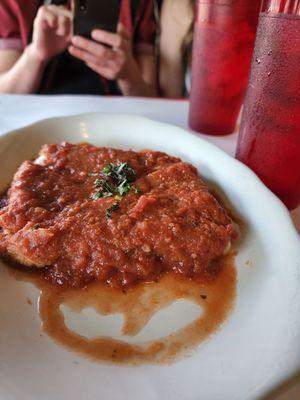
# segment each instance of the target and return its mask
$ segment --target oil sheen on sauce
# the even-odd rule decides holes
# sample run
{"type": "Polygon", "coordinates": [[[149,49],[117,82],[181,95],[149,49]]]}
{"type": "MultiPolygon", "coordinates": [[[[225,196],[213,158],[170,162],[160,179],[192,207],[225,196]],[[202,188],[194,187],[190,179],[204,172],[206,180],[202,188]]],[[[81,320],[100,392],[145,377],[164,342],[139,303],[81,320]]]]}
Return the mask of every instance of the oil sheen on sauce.
{"type": "Polygon", "coordinates": [[[170,274],[166,274],[157,282],[138,285],[127,290],[113,289],[102,284],[92,284],[82,289],[73,289],[63,290],[51,285],[30,273],[16,271],[14,275],[19,279],[33,282],[40,289],[39,310],[43,328],[46,333],[59,344],[70,350],[78,353],[95,361],[130,365],[149,364],[168,364],[191,354],[199,344],[210,337],[225,321],[234,305],[236,293],[236,271],[234,263],[234,254],[224,256],[219,274],[213,282],[204,283],[170,274]],[[100,337],[89,339],[72,331],[66,326],[63,314],[59,307],[63,304],[67,306],[74,312],[80,312],[89,306],[102,315],[109,315],[119,313],[123,314],[124,320],[122,331],[123,335],[134,336],[141,331],[156,313],[179,299],[189,300],[200,306],[202,310],[201,316],[188,325],[166,337],[141,344],[134,344],[105,337],[100,337]]]}

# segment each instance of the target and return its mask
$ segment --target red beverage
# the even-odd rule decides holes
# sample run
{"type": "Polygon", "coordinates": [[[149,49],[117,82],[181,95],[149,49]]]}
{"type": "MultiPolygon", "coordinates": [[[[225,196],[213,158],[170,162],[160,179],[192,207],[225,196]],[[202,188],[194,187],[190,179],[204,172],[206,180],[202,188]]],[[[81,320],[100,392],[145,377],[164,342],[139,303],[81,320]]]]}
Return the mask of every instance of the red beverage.
{"type": "Polygon", "coordinates": [[[215,135],[221,135],[228,134],[234,131],[237,119],[244,97],[247,85],[257,26],[261,0],[199,0],[197,7],[197,18],[195,24],[192,66],[192,85],[190,97],[190,105],[189,124],[191,128],[199,132],[215,135]]]}
{"type": "Polygon", "coordinates": [[[246,98],[236,156],[256,172],[265,184],[291,209],[300,204],[300,0],[270,0],[265,2],[260,18],[252,65],[251,77],[246,98]]]}

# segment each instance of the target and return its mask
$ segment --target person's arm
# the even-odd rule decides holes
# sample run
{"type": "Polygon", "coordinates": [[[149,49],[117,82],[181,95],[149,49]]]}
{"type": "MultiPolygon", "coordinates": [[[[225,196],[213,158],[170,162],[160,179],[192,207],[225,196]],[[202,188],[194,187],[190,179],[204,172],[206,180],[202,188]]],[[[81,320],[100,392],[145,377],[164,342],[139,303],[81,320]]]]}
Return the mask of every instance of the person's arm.
{"type": "Polygon", "coordinates": [[[159,79],[160,93],[165,97],[174,97],[172,98],[182,97],[184,84],[184,75],[185,73],[183,63],[182,46],[184,38],[192,21],[193,15],[191,8],[189,4],[190,0],[164,0],[161,15],[161,27],[160,48],[159,79]]]}
{"type": "Polygon", "coordinates": [[[38,89],[44,69],[45,63],[38,59],[31,44],[22,52],[15,50],[0,50],[0,93],[33,93],[38,89]]]}
{"type": "Polygon", "coordinates": [[[132,45],[129,34],[123,28],[119,28],[119,33],[112,33],[101,30],[94,30],[92,33],[92,41],[79,36],[76,36],[71,39],[72,44],[69,48],[69,52],[74,56],[82,60],[93,70],[105,78],[111,80],[116,80],[124,96],[156,96],[157,92],[156,87],[156,76],[155,55],[139,54],[135,57],[132,51],[132,45]]]}
{"type": "Polygon", "coordinates": [[[8,49],[4,50],[0,50],[0,74],[10,69],[20,57],[22,53],[20,50],[11,49],[8,49]]]}
{"type": "Polygon", "coordinates": [[[23,52],[16,50],[0,50],[0,93],[33,93],[37,91],[41,81],[45,67],[51,58],[65,50],[67,48],[71,31],[71,13],[69,10],[54,6],[44,6],[39,9],[34,25],[33,40],[31,44],[26,47],[23,52]]]}

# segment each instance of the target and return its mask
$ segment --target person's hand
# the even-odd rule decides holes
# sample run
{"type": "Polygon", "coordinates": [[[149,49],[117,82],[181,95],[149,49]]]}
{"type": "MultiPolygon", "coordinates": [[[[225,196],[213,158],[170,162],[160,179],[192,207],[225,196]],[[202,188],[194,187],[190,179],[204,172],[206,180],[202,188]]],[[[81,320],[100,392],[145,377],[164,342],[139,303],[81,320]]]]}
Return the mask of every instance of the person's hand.
{"type": "Polygon", "coordinates": [[[66,50],[70,42],[72,27],[72,12],[64,7],[52,5],[44,6],[39,8],[37,15],[34,22],[32,47],[38,59],[43,62],[47,62],[54,57],[66,50]]]}
{"type": "Polygon", "coordinates": [[[132,45],[129,33],[121,26],[118,30],[118,33],[112,33],[97,29],[93,30],[91,35],[93,40],[89,40],[79,36],[72,37],[69,49],[70,54],[82,60],[93,70],[105,78],[111,80],[130,80],[134,74],[139,73],[137,65],[132,53],[132,45]]]}

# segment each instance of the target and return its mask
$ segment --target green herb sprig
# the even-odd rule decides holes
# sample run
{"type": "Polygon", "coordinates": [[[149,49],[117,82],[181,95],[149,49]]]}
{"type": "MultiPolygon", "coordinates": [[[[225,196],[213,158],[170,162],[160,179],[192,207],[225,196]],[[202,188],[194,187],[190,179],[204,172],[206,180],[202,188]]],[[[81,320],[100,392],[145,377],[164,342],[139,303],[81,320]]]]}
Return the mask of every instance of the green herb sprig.
{"type": "Polygon", "coordinates": [[[114,203],[111,207],[106,210],[106,216],[109,220],[111,217],[112,213],[119,210],[120,206],[119,202],[115,202],[117,203],[114,203]]]}
{"type": "Polygon", "coordinates": [[[102,171],[102,174],[107,177],[109,177],[113,180],[116,185],[120,185],[124,180],[128,183],[133,183],[136,179],[136,174],[133,168],[126,162],[122,162],[124,163],[119,163],[115,165],[111,163],[104,167],[102,171]]]}
{"type": "Polygon", "coordinates": [[[112,213],[120,209],[120,205],[119,200],[123,197],[127,195],[132,190],[135,194],[139,194],[142,192],[131,184],[137,179],[136,173],[132,167],[126,162],[119,163],[115,164],[110,163],[103,168],[101,172],[90,172],[87,176],[100,176],[94,181],[94,185],[96,190],[92,195],[92,200],[98,200],[101,198],[105,198],[114,196],[118,201],[106,210],[106,215],[108,219],[111,218],[112,213]]]}

